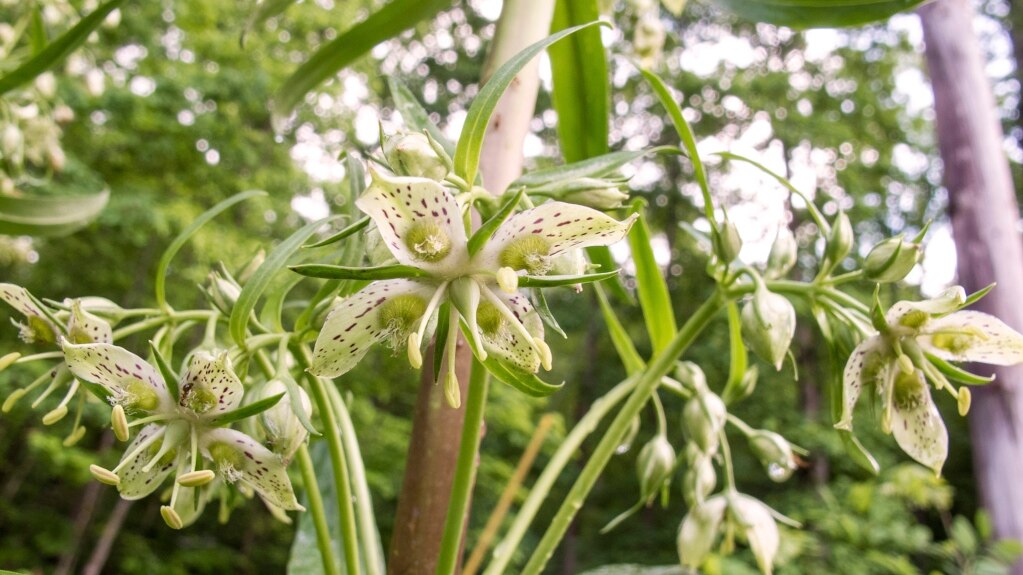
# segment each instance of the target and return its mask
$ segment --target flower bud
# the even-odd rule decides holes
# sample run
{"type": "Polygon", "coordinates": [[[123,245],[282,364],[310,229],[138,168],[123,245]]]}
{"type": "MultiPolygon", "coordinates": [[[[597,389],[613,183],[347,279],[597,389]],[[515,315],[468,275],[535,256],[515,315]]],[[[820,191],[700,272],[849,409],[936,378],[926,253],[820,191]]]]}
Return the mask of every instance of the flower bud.
{"type": "Polygon", "coordinates": [[[666,31],[663,23],[658,16],[654,13],[641,18],[636,25],[633,37],[633,48],[641,63],[645,67],[652,67],[656,65],[661,57],[666,37],[666,31]]]}
{"type": "Polygon", "coordinates": [[[901,235],[885,239],[873,247],[865,259],[863,267],[865,277],[869,280],[879,283],[889,283],[903,280],[918,262],[922,252],[919,244],[908,242],[901,235]]]}
{"type": "Polygon", "coordinates": [[[718,232],[715,236],[715,253],[722,262],[727,263],[734,261],[738,256],[742,247],[742,241],[737,228],[734,223],[726,219],[719,228],[718,232]]]}
{"type": "Polygon", "coordinates": [[[727,416],[726,406],[719,396],[710,392],[704,392],[687,401],[683,409],[682,419],[683,427],[689,438],[699,447],[702,452],[709,454],[717,450],[719,435],[725,424],[727,416]]]}
{"type": "Polygon", "coordinates": [[[737,530],[747,541],[754,556],[758,566],[762,572],[769,575],[772,571],[774,558],[778,550],[780,539],[776,522],[769,508],[758,500],[744,495],[737,495],[731,499],[729,506],[731,518],[735,523],[737,530]]]}
{"type": "Polygon", "coordinates": [[[837,264],[843,260],[852,248],[854,240],[854,235],[851,223],[847,215],[843,211],[839,213],[832,225],[831,233],[827,240],[827,245],[825,254],[828,260],[833,264],[837,264]]]}
{"type": "Polygon", "coordinates": [[[658,434],[642,447],[637,458],[637,473],[640,483],[641,498],[649,504],[655,498],[657,494],[670,480],[676,458],[675,450],[664,435],[658,434]]]}
{"type": "Polygon", "coordinates": [[[778,229],[776,237],[769,254],[765,274],[767,277],[774,278],[782,277],[788,273],[796,262],[798,245],[794,235],[787,226],[783,226],[778,229]]]}
{"type": "Polygon", "coordinates": [[[19,165],[22,163],[24,150],[24,137],[20,129],[13,124],[6,124],[0,137],[0,152],[3,156],[10,164],[19,165]]]}
{"type": "Polygon", "coordinates": [[[687,467],[683,475],[682,490],[683,496],[687,504],[691,506],[699,504],[712,492],[716,485],[716,473],[711,455],[703,453],[694,444],[689,444],[686,449],[687,467]]]}
{"type": "Polygon", "coordinates": [[[226,270],[214,270],[209,273],[207,277],[207,283],[204,290],[207,295],[209,300],[222,312],[229,315],[233,307],[241,293],[241,288],[233,278],[226,274],[226,270]]]}
{"type": "MultiPolygon", "coordinates": [[[[263,399],[283,393],[287,394],[272,407],[260,414],[260,420],[267,435],[267,444],[270,449],[281,456],[285,461],[289,461],[294,454],[307,438],[309,433],[293,410],[293,402],[288,394],[289,390],[286,384],[278,380],[271,380],[265,387],[262,394],[263,399]]],[[[307,418],[312,412],[311,402],[305,391],[300,387],[296,385],[291,388],[297,390],[300,396],[300,403],[307,418]]]]}
{"type": "Polygon", "coordinates": [[[683,361],[677,363],[675,371],[675,377],[685,388],[698,394],[707,390],[707,385],[704,373],[698,365],[689,361],[683,361]]]}
{"type": "Polygon", "coordinates": [[[556,199],[589,207],[600,210],[607,210],[619,208],[629,199],[629,194],[621,189],[620,182],[595,178],[580,178],[565,183],[560,190],[551,194],[556,199]]]}
{"type": "Polygon", "coordinates": [[[700,568],[710,553],[720,532],[727,505],[727,501],[724,496],[718,495],[703,502],[690,509],[682,521],[677,538],[677,545],[681,566],[695,569],[700,568]]]}
{"type": "Polygon", "coordinates": [[[744,306],[741,313],[741,325],[743,337],[752,350],[760,357],[780,370],[794,334],[796,323],[795,311],[792,305],[786,298],[761,287],[757,289],[751,301],[744,306]]]}
{"type": "Polygon", "coordinates": [[[437,181],[443,180],[449,171],[447,163],[440,157],[428,138],[420,133],[402,133],[386,138],[383,144],[384,154],[392,170],[399,176],[408,176],[428,178],[437,181]]]}
{"type": "Polygon", "coordinates": [[[53,109],[53,120],[60,124],[67,124],[74,120],[75,116],[74,111],[66,105],[60,104],[53,109]]]}
{"type": "Polygon", "coordinates": [[[749,436],[749,445],[751,450],[765,468],[771,481],[782,482],[788,479],[796,469],[795,460],[791,446],[787,440],[779,434],[765,430],[758,430],[749,436]]]}

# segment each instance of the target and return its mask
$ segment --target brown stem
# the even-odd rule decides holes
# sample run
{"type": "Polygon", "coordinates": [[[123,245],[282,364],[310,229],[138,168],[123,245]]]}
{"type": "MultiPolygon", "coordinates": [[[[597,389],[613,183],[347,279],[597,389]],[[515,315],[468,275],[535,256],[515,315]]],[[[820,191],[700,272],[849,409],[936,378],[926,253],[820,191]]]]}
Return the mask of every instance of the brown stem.
{"type": "Polygon", "coordinates": [[[127,514],[134,502],[119,498],[91,555],[82,571],[82,575],[98,575],[102,572],[110,553],[112,547],[125,521],[127,514]]]}

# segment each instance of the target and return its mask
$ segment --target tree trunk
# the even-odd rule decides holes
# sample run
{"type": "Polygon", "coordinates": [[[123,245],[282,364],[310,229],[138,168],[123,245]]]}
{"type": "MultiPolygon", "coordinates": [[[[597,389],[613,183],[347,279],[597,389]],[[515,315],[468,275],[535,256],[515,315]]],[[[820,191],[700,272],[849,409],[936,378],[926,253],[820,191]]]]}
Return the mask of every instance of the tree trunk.
{"type": "MultiPolygon", "coordinates": [[[[974,307],[997,316],[1019,331],[1023,326],[1023,310],[1018,301],[1023,289],[1023,247],[1020,242],[1019,213],[1008,164],[1002,148],[1002,134],[991,90],[972,25],[973,12],[968,0],[939,0],[919,10],[923,25],[927,60],[935,96],[938,138],[950,200],[950,212],[957,249],[959,281],[969,292],[996,282],[998,287],[974,307]]],[[[998,536],[1023,540],[1023,491],[1017,486],[1023,474],[1023,367],[978,367],[978,371],[996,374],[998,380],[987,386],[975,388],[970,421],[976,474],[983,503],[990,513],[998,536]]],[[[1017,564],[1013,573],[1023,575],[1023,565],[1017,564]]]]}
{"type": "MultiPolygon", "coordinates": [[[[433,574],[437,564],[458,455],[465,409],[450,409],[445,400],[442,387],[432,380],[432,348],[425,360],[404,477],[389,554],[388,574],[395,575],[433,574]]],[[[539,83],[538,64],[534,61],[517,76],[499,103],[491,119],[481,155],[480,168],[487,190],[498,195],[521,173],[523,142],[533,116],[539,83]]],[[[501,64],[526,47],[547,35],[553,10],[553,0],[506,0],[484,72],[484,80],[501,64]]],[[[471,365],[471,350],[460,337],[456,365],[462,397],[466,397],[471,365]]]]}

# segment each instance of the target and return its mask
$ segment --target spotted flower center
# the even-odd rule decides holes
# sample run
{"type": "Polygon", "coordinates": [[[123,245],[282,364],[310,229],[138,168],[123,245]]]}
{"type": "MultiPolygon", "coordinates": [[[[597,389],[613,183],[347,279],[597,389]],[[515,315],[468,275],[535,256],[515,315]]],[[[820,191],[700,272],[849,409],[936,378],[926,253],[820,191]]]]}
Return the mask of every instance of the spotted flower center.
{"type": "Polygon", "coordinates": [[[400,346],[405,344],[408,336],[416,326],[416,322],[422,317],[426,310],[427,302],[422,298],[415,295],[407,294],[392,298],[382,305],[379,316],[380,328],[391,341],[392,346],[396,349],[400,346]]]}
{"type": "Polygon", "coordinates": [[[489,302],[483,301],[477,309],[477,322],[480,329],[483,334],[491,338],[497,335],[506,321],[497,307],[489,302]]]}
{"type": "Polygon", "coordinates": [[[550,244],[546,239],[538,235],[526,235],[518,238],[509,243],[500,254],[499,259],[501,267],[507,267],[517,270],[525,270],[532,275],[544,275],[551,270],[550,244]]]}
{"type": "Polygon", "coordinates": [[[218,401],[214,392],[205,386],[199,385],[192,383],[187,383],[182,386],[181,394],[180,405],[192,411],[197,414],[204,414],[217,405],[218,401]]]}
{"type": "Polygon", "coordinates": [[[434,263],[440,261],[450,253],[452,245],[450,239],[441,227],[431,220],[425,220],[413,224],[409,229],[405,237],[405,244],[416,260],[425,262],[434,263]]]}

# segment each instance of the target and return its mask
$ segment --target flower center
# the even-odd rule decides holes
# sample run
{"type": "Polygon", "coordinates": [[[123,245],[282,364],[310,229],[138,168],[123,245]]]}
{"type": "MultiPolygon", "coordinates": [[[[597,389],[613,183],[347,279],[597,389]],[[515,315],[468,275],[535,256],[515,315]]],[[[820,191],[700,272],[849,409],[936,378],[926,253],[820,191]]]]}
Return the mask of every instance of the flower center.
{"type": "Polygon", "coordinates": [[[134,380],[126,386],[123,399],[119,402],[126,408],[130,408],[145,411],[153,411],[158,407],[159,399],[155,391],[143,382],[139,380],[134,380]]]}
{"type": "Polygon", "coordinates": [[[919,329],[928,321],[930,317],[928,313],[920,310],[911,310],[900,317],[898,321],[900,325],[914,329],[919,329]]]}
{"type": "Polygon", "coordinates": [[[389,338],[394,348],[405,344],[417,321],[422,317],[426,310],[427,302],[415,295],[407,294],[391,298],[382,305],[379,316],[379,325],[385,336],[389,338]]]}
{"type": "Polygon", "coordinates": [[[418,260],[433,263],[445,258],[451,252],[451,242],[447,235],[435,221],[425,220],[412,224],[405,237],[405,244],[411,251],[414,258],[418,260]]]}
{"type": "Polygon", "coordinates": [[[505,320],[500,311],[491,302],[483,301],[477,309],[477,322],[480,329],[488,337],[493,338],[500,330],[504,324],[505,320]]]}
{"type": "Polygon", "coordinates": [[[894,379],[893,400],[895,407],[901,411],[915,409],[923,403],[924,399],[924,383],[923,379],[915,369],[912,373],[907,373],[900,370],[894,379]]]}
{"type": "Polygon", "coordinates": [[[978,339],[985,339],[985,335],[977,330],[967,328],[960,331],[947,331],[937,332],[932,335],[932,344],[937,347],[946,350],[952,354],[961,356],[967,352],[975,344],[978,339]]]}
{"type": "Polygon", "coordinates": [[[205,413],[214,407],[217,403],[217,397],[211,390],[204,386],[190,382],[183,385],[181,391],[180,405],[188,409],[197,414],[201,414],[205,413]]]}
{"type": "Polygon", "coordinates": [[[532,275],[544,275],[551,269],[550,244],[545,238],[537,235],[530,235],[520,237],[513,241],[501,252],[499,259],[501,267],[507,267],[517,270],[525,270],[532,275]]]}

